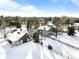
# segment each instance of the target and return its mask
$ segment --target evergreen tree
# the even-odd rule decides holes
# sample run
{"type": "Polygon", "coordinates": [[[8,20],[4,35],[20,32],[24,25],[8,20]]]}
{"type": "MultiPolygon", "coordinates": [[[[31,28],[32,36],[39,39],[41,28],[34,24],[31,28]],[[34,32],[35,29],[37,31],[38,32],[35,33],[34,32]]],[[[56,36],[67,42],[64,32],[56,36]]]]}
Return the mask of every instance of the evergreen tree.
{"type": "Polygon", "coordinates": [[[37,32],[33,34],[33,36],[34,42],[39,43],[39,33],[37,32]]]}
{"type": "Polygon", "coordinates": [[[68,27],[68,34],[69,36],[73,36],[75,33],[75,27],[71,26],[73,27],[68,27]]]}
{"type": "Polygon", "coordinates": [[[2,24],[2,20],[0,20],[0,27],[2,24]]]}

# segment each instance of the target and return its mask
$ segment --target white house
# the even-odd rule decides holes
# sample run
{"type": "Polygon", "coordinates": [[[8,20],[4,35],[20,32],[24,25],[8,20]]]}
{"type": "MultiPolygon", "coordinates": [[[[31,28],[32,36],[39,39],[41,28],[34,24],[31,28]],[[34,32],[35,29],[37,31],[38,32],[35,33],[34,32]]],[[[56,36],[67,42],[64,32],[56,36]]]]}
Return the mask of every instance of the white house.
{"type": "Polygon", "coordinates": [[[47,31],[51,28],[49,26],[45,25],[43,26],[41,26],[37,29],[40,30],[45,30],[47,31]]]}
{"type": "Polygon", "coordinates": [[[37,29],[40,30],[42,35],[44,35],[44,36],[48,34],[48,32],[50,29],[50,27],[46,25],[42,26],[41,26],[37,29]]]}
{"type": "Polygon", "coordinates": [[[7,40],[10,41],[8,42],[12,44],[12,46],[21,45],[19,44],[25,43],[25,40],[27,43],[27,35],[28,31],[27,33],[26,28],[22,27],[22,31],[19,30],[21,29],[16,29],[18,30],[10,34],[7,38],[7,40]]]}
{"type": "Polygon", "coordinates": [[[50,27],[56,28],[56,26],[50,21],[46,24],[50,27]]]}
{"type": "Polygon", "coordinates": [[[79,29],[79,23],[74,23],[75,28],[78,29],[79,29]]]}

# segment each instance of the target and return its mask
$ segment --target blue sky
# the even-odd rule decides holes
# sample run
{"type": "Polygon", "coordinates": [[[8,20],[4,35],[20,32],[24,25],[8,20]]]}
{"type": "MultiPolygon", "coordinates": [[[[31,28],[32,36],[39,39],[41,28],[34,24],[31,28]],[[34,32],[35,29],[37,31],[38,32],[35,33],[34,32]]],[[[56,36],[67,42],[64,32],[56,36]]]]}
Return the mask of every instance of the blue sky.
{"type": "Polygon", "coordinates": [[[0,5],[0,14],[1,12],[0,16],[1,14],[5,15],[20,16],[64,16],[62,15],[70,16],[79,17],[79,0],[1,0],[0,5]]]}
{"type": "Polygon", "coordinates": [[[51,11],[55,11],[53,12],[59,11],[59,12],[63,10],[69,12],[75,12],[79,10],[79,7],[77,6],[73,3],[71,2],[73,1],[67,0],[18,0],[20,1],[16,0],[15,0],[16,2],[24,5],[29,4],[33,5],[42,10],[50,12],[51,11]]]}

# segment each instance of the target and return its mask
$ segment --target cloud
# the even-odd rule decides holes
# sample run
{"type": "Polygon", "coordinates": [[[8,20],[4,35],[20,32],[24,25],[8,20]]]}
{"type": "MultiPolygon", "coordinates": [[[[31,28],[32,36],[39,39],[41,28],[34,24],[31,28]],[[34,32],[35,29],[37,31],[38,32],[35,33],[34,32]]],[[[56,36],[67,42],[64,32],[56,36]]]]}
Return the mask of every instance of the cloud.
{"type": "MultiPolygon", "coordinates": [[[[23,5],[16,2],[12,0],[0,0],[0,15],[9,16],[29,16],[27,17],[32,16],[40,16],[38,17],[45,16],[43,17],[48,16],[60,16],[64,15],[69,16],[79,17],[79,13],[68,13],[64,11],[60,11],[59,13],[57,12],[49,12],[51,11],[46,12],[38,9],[38,8],[33,5],[28,4],[30,5],[23,5]]],[[[77,4],[76,3],[77,1],[78,4],[77,0],[74,0],[73,1],[73,3],[77,4]],[[76,2],[74,2],[75,1],[76,1],[76,2]]],[[[59,0],[55,0],[53,1],[57,1],[59,0]]]]}
{"type": "Polygon", "coordinates": [[[79,7],[79,0],[70,0],[71,2],[79,7]]]}
{"type": "Polygon", "coordinates": [[[77,13],[73,13],[65,12],[66,11],[58,13],[58,16],[61,16],[59,15],[63,16],[74,17],[79,17],[79,12],[77,13]]]}
{"type": "Polygon", "coordinates": [[[17,3],[12,1],[13,0],[0,0],[0,8],[7,9],[15,9],[20,7],[21,5],[17,3]]]}
{"type": "Polygon", "coordinates": [[[39,14],[39,11],[35,6],[31,5],[25,5],[25,6],[15,2],[12,0],[1,0],[0,3],[0,14],[2,14],[6,16],[11,16],[9,15],[16,16],[36,16],[37,14],[38,12],[39,14]]]}
{"type": "MultiPolygon", "coordinates": [[[[64,0],[63,4],[64,3],[65,5],[68,1],[72,1],[71,2],[79,7],[79,0],[64,0]]],[[[59,0],[52,0],[50,1],[57,2],[61,0],[59,0]]]]}

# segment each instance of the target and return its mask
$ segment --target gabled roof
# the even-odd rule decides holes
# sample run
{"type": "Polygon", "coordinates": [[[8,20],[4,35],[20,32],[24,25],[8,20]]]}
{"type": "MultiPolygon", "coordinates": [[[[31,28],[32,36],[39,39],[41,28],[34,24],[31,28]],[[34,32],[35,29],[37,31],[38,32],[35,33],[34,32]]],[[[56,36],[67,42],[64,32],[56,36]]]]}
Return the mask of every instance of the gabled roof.
{"type": "Polygon", "coordinates": [[[55,28],[57,27],[51,22],[48,22],[47,25],[51,26],[55,28]]]}
{"type": "Polygon", "coordinates": [[[27,33],[28,33],[26,28],[27,27],[23,26],[21,27],[22,31],[21,32],[20,28],[16,29],[18,30],[12,33],[11,32],[11,36],[10,34],[7,38],[13,42],[17,41],[18,40],[22,37],[27,33]]]}
{"type": "Polygon", "coordinates": [[[47,31],[51,28],[49,26],[45,25],[46,26],[41,26],[37,29],[40,30],[46,30],[47,31]]]}
{"type": "Polygon", "coordinates": [[[13,42],[19,40],[25,33],[21,31],[16,31],[9,36],[7,38],[13,42]]]}

